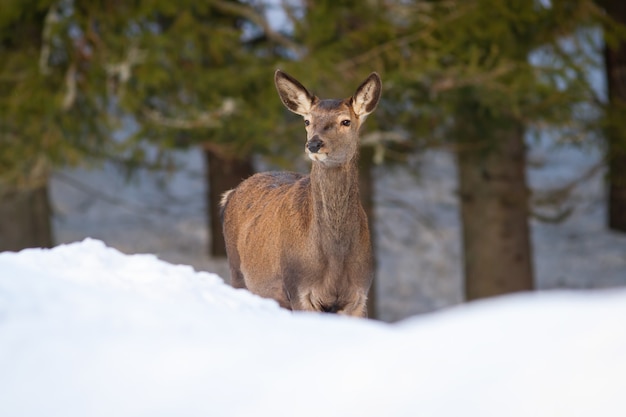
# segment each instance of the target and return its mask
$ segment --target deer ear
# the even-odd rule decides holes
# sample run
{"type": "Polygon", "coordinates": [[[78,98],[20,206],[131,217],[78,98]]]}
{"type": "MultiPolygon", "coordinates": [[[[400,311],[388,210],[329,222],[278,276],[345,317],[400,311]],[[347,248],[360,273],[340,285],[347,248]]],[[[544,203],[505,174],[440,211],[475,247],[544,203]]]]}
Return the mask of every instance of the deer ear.
{"type": "Polygon", "coordinates": [[[313,95],[299,82],[294,78],[287,74],[279,70],[275,71],[275,84],[279,95],[284,105],[290,110],[295,113],[303,116],[310,113],[311,107],[318,99],[313,95]]]}
{"type": "Polygon", "coordinates": [[[374,111],[380,98],[382,87],[382,83],[379,75],[375,71],[369,75],[369,76],[357,89],[351,100],[352,107],[356,114],[360,117],[366,116],[374,111]]]}

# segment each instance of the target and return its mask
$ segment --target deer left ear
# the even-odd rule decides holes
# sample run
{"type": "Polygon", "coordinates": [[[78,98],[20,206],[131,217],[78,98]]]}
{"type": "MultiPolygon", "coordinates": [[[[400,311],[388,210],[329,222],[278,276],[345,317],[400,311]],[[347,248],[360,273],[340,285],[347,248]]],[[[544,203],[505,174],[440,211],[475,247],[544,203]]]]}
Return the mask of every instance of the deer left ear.
{"type": "Polygon", "coordinates": [[[305,88],[301,83],[291,76],[279,70],[275,71],[275,83],[277,90],[282,102],[288,109],[297,114],[304,116],[310,112],[313,105],[318,99],[305,88]]]}
{"type": "Polygon", "coordinates": [[[360,117],[366,116],[374,111],[379,101],[382,89],[382,83],[379,75],[375,71],[369,75],[369,76],[357,89],[351,100],[352,107],[356,114],[360,117]]]}

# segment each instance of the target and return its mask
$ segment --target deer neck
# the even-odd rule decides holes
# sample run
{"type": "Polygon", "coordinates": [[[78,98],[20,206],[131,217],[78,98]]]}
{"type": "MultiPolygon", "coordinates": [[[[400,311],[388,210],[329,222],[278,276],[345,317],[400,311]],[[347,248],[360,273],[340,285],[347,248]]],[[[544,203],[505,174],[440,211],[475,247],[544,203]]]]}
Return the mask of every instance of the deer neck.
{"type": "Polygon", "coordinates": [[[360,227],[360,200],[358,184],[358,176],[357,155],[349,162],[337,167],[327,168],[318,163],[313,163],[311,174],[311,193],[313,213],[313,233],[330,239],[323,244],[335,246],[339,244],[345,245],[350,242],[356,232],[360,227]]]}

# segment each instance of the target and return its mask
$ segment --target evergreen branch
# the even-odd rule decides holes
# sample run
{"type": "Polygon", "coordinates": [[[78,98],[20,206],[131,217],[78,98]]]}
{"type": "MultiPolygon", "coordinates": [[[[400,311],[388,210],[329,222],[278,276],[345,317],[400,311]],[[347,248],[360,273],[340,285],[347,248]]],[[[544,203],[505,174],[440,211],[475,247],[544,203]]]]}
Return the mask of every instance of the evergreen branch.
{"type": "Polygon", "coordinates": [[[428,29],[399,38],[390,41],[373,48],[362,54],[339,63],[337,67],[339,71],[345,71],[363,64],[376,58],[388,51],[393,50],[414,42],[430,34],[434,30],[433,26],[428,29]]]}
{"type": "Polygon", "coordinates": [[[573,212],[573,207],[568,207],[559,210],[556,214],[550,215],[538,212],[537,210],[533,209],[530,210],[530,216],[535,219],[543,223],[548,223],[557,224],[562,222],[568,218],[573,212]]]}
{"type": "MultiPolygon", "coordinates": [[[[487,85],[489,81],[495,80],[515,70],[517,66],[512,63],[505,63],[498,67],[494,68],[491,72],[485,71],[479,73],[475,75],[463,78],[458,76],[445,77],[434,82],[430,89],[432,93],[439,93],[455,89],[472,86],[482,86],[487,85]]],[[[496,87],[496,84],[491,85],[496,87]]]]}
{"type": "Polygon", "coordinates": [[[288,4],[288,0],[281,0],[281,6],[286,16],[294,27],[295,27],[297,23],[300,19],[296,16],[295,10],[295,6],[291,5],[288,4]]]}
{"type": "Polygon", "coordinates": [[[409,142],[408,135],[398,132],[384,131],[378,130],[363,136],[361,140],[361,146],[368,146],[373,148],[374,150],[373,160],[374,164],[379,165],[383,163],[387,153],[393,153],[385,145],[389,143],[405,143],[409,142]]]}
{"type": "Polygon", "coordinates": [[[160,126],[177,129],[188,130],[203,128],[216,128],[220,126],[221,118],[231,115],[236,111],[236,104],[234,99],[230,98],[226,98],[223,102],[222,106],[217,110],[212,112],[204,112],[194,119],[188,119],[164,116],[159,110],[144,108],[142,111],[142,115],[151,122],[160,126]]]}
{"type": "MultiPolygon", "coordinates": [[[[533,196],[532,201],[534,205],[543,206],[560,206],[568,200],[573,192],[579,185],[595,176],[598,172],[605,168],[604,161],[600,161],[590,167],[579,176],[573,179],[561,186],[546,190],[537,190],[533,191],[533,196]]],[[[550,220],[544,215],[538,214],[534,210],[532,214],[540,220],[546,221],[559,222],[563,220],[571,213],[571,209],[560,210],[561,214],[550,220]]]]}
{"type": "Polygon", "coordinates": [[[105,65],[105,69],[109,76],[117,76],[122,84],[127,82],[130,78],[132,70],[132,67],[143,62],[146,54],[134,45],[131,45],[128,50],[126,55],[126,59],[118,63],[105,65]]]}
{"type": "Polygon", "coordinates": [[[467,10],[474,6],[468,5],[466,8],[456,7],[456,11],[450,13],[445,19],[429,21],[422,30],[384,43],[373,48],[360,55],[353,57],[338,64],[337,68],[341,71],[345,71],[371,61],[389,51],[396,50],[422,39],[429,37],[438,29],[440,24],[446,21],[452,21],[463,15],[467,10]]]}
{"type": "Polygon", "coordinates": [[[75,62],[71,62],[73,63],[68,67],[65,78],[66,87],[67,89],[63,100],[62,107],[63,110],[66,111],[70,109],[75,101],[77,89],[76,84],[76,66],[75,62]]]}
{"type": "Polygon", "coordinates": [[[51,72],[48,63],[51,52],[52,36],[52,27],[60,21],[59,14],[57,11],[58,4],[52,4],[49,8],[44,21],[44,27],[42,33],[41,49],[39,59],[39,68],[42,75],[47,75],[51,72]]]}
{"type": "Polygon", "coordinates": [[[240,3],[218,0],[213,2],[214,6],[223,12],[232,14],[246,18],[260,27],[269,39],[285,47],[294,53],[298,59],[304,55],[301,47],[290,39],[273,29],[263,14],[259,13],[249,6],[240,3]]]}

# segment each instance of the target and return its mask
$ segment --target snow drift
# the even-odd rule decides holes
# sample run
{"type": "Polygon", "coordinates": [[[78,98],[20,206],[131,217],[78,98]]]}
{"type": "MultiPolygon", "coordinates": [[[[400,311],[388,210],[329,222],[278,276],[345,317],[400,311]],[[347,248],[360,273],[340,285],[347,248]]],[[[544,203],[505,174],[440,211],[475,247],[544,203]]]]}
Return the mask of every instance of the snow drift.
{"type": "Polygon", "coordinates": [[[271,301],[226,286],[218,276],[163,262],[150,255],[125,255],[94,239],[46,250],[37,249],[0,254],[0,416],[26,416],[402,416],[604,416],[626,416],[626,291],[532,293],[475,303],[389,325],[377,322],[325,315],[286,312],[271,301]]]}

